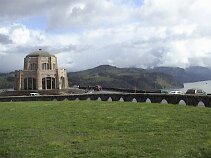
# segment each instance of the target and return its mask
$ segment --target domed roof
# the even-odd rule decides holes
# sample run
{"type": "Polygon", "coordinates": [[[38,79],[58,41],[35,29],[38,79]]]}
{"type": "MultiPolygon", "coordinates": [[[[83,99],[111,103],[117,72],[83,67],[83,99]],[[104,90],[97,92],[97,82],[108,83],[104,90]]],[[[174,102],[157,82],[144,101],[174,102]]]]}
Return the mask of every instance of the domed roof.
{"type": "Polygon", "coordinates": [[[55,55],[51,55],[49,52],[45,51],[41,50],[43,49],[39,49],[39,50],[31,53],[26,56],[27,57],[39,57],[37,56],[46,57],[50,57],[55,55]]]}

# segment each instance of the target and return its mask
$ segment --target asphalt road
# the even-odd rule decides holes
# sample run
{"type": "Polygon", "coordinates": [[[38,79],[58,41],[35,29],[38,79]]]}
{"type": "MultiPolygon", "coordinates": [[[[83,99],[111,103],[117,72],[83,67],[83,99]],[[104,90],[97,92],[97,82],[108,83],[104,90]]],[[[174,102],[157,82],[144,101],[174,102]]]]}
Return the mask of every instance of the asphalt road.
{"type": "Polygon", "coordinates": [[[122,92],[108,91],[103,90],[101,91],[97,91],[91,90],[86,93],[88,94],[120,94],[124,92],[122,92]]]}

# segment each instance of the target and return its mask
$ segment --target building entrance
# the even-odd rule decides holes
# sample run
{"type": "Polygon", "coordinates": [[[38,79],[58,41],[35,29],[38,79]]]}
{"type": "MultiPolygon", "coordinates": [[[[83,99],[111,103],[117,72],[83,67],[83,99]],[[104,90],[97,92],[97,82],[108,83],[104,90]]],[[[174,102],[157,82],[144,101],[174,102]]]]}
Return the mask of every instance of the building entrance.
{"type": "Polygon", "coordinates": [[[42,89],[46,89],[44,90],[51,89],[55,89],[56,87],[56,85],[55,78],[51,77],[45,77],[47,78],[42,78],[42,89]]]}
{"type": "Polygon", "coordinates": [[[24,90],[35,90],[36,88],[36,79],[35,78],[27,77],[25,78],[24,79],[24,90]]]}

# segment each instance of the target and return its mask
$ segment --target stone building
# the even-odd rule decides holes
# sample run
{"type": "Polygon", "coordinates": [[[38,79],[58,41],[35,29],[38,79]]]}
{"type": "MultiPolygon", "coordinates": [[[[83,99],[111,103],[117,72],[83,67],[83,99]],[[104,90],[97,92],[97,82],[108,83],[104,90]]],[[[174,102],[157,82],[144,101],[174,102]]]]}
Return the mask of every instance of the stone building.
{"type": "Polygon", "coordinates": [[[52,55],[47,52],[40,49],[39,50],[27,55],[24,59],[24,69],[22,70],[16,70],[15,73],[15,85],[14,89],[17,90],[43,90],[62,89],[67,89],[68,87],[68,82],[67,73],[65,69],[59,69],[57,63],[57,58],[53,55],[52,55]]]}

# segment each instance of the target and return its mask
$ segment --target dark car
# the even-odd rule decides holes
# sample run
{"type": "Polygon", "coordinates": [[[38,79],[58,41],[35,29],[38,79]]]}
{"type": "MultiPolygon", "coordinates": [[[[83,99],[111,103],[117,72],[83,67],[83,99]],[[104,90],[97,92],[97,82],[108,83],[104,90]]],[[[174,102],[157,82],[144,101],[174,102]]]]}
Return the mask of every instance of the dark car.
{"type": "Polygon", "coordinates": [[[164,94],[168,94],[168,91],[163,89],[160,89],[153,92],[154,93],[159,93],[164,94]]]}
{"type": "Polygon", "coordinates": [[[101,91],[102,89],[103,88],[99,85],[96,85],[94,88],[95,91],[101,91]]]}
{"type": "Polygon", "coordinates": [[[199,95],[206,95],[206,92],[201,89],[196,89],[192,88],[194,89],[188,89],[185,94],[199,95]]]}

